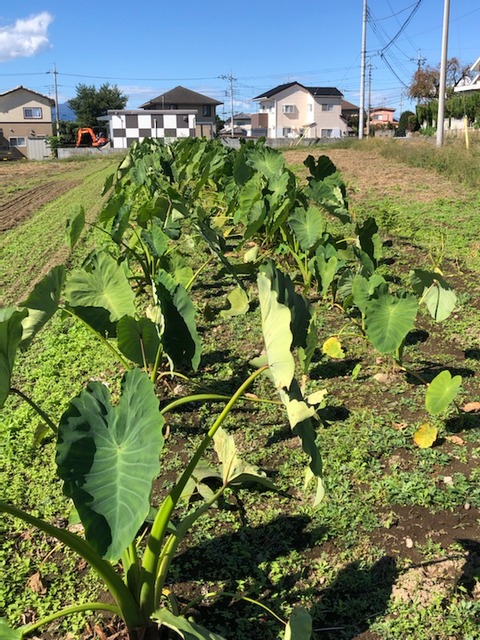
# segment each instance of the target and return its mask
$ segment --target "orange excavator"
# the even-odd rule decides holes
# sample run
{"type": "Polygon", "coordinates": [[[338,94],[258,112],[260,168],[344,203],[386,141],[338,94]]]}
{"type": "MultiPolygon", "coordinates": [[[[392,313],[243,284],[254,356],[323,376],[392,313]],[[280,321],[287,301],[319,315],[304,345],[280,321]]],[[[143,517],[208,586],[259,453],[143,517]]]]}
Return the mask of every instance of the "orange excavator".
{"type": "Polygon", "coordinates": [[[85,128],[80,128],[77,133],[76,147],[85,146],[102,147],[109,143],[108,137],[102,132],[97,135],[90,126],[85,128]]]}

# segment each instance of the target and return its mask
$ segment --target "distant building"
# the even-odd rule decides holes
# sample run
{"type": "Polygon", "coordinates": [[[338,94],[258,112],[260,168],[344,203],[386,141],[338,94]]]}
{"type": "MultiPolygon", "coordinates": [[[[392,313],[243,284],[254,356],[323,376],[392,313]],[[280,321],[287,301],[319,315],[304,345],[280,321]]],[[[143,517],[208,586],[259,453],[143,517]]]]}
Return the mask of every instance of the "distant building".
{"type": "Polygon", "coordinates": [[[342,116],[342,102],[343,94],[334,87],[307,87],[297,82],[292,82],[280,85],[257,96],[253,99],[259,102],[259,114],[252,114],[252,130],[265,130],[268,138],[297,138],[302,136],[308,138],[339,138],[348,134],[348,126],[346,121],[342,116]]]}
{"type": "MultiPolygon", "coordinates": [[[[233,135],[243,137],[251,135],[252,125],[251,123],[252,119],[252,114],[241,112],[233,115],[234,128],[233,135]]],[[[231,125],[232,118],[230,117],[225,121],[223,129],[219,133],[224,136],[232,135],[232,123],[231,125]]]]}
{"type": "Polygon", "coordinates": [[[216,135],[216,107],[222,104],[222,102],[180,86],[178,86],[140,105],[140,109],[153,110],[196,110],[196,135],[199,137],[206,137],[211,138],[216,135]]]}
{"type": "Polygon", "coordinates": [[[52,122],[52,110],[56,102],[51,98],[22,86],[19,86],[6,92],[0,94],[0,145],[3,157],[41,159],[50,155],[46,143],[46,137],[53,135],[52,122]]]}
{"type": "Polygon", "coordinates": [[[179,138],[196,137],[196,110],[177,109],[157,110],[146,110],[142,109],[134,110],[109,110],[106,115],[97,119],[107,124],[112,147],[116,149],[127,149],[136,141],[140,141],[148,137],[158,138],[169,142],[179,138]]]}

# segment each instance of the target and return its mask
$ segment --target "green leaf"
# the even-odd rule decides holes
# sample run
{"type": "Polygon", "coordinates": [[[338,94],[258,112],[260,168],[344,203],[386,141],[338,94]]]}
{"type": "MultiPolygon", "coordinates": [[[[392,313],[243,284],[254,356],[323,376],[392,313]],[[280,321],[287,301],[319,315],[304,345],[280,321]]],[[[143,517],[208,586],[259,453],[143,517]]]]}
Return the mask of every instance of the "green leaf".
{"type": "Polygon", "coordinates": [[[314,505],[317,506],[324,496],[322,460],[316,442],[316,433],[312,419],[316,412],[314,407],[308,405],[305,401],[297,381],[294,378],[289,391],[280,390],[280,396],[286,408],[292,432],[300,438],[303,451],[310,457],[309,470],[306,485],[308,484],[310,477],[315,477],[317,484],[317,488],[315,495],[314,505]]]}
{"type": "Polygon", "coordinates": [[[269,179],[274,178],[284,169],[285,161],[282,153],[277,150],[264,146],[258,146],[249,153],[246,159],[247,164],[262,174],[269,179]]]}
{"type": "Polygon", "coordinates": [[[362,225],[357,225],[356,230],[359,245],[372,261],[376,265],[382,254],[382,245],[381,240],[378,234],[378,225],[373,217],[369,217],[364,221],[362,225]]]}
{"type": "Polygon", "coordinates": [[[358,274],[354,276],[351,282],[351,293],[353,297],[354,304],[358,307],[362,314],[364,314],[369,300],[373,295],[376,288],[385,283],[385,279],[380,275],[375,273],[368,279],[358,274]]]}
{"type": "Polygon", "coordinates": [[[159,622],[160,626],[164,626],[176,632],[183,640],[225,640],[225,638],[215,633],[209,631],[203,627],[195,623],[188,621],[184,616],[175,616],[170,610],[165,607],[162,607],[151,615],[152,620],[159,622]]]}
{"type": "Polygon", "coordinates": [[[161,258],[166,252],[168,248],[169,238],[158,225],[152,225],[149,230],[142,229],[141,238],[154,258],[161,258]]]}
{"type": "Polygon", "coordinates": [[[109,389],[99,382],[93,382],[72,401],[60,420],[56,459],[59,477],[64,481],[64,494],[73,499],[85,530],[86,539],[95,551],[108,560],[116,561],[132,541],[149,512],[152,482],[160,470],[159,458],[164,440],[162,432],[163,418],[159,412],[153,385],[146,374],[136,368],[126,373],[122,381],[120,401],[112,407],[109,389]]]}
{"type": "Polygon", "coordinates": [[[185,289],[166,272],[162,270],[157,275],[155,286],[164,319],[165,326],[162,338],[162,343],[165,351],[172,360],[176,368],[186,364],[196,370],[200,362],[201,352],[201,343],[197,332],[195,320],[195,309],[185,289]]]}
{"type": "Polygon", "coordinates": [[[313,632],[311,616],[305,608],[301,607],[296,607],[293,611],[287,623],[284,640],[310,640],[313,632]]]}
{"type": "Polygon", "coordinates": [[[237,454],[234,438],[222,428],[219,428],[214,436],[214,447],[222,466],[221,467],[223,483],[226,486],[240,486],[246,483],[258,483],[270,489],[275,490],[275,486],[258,467],[245,463],[237,454]]]}
{"type": "Polygon", "coordinates": [[[377,350],[386,354],[394,354],[401,346],[407,334],[413,329],[418,307],[417,301],[414,297],[397,298],[388,293],[382,293],[379,297],[371,300],[367,303],[365,310],[365,330],[369,339],[377,350]]]}
{"type": "Polygon", "coordinates": [[[421,296],[421,302],[425,303],[431,316],[435,321],[440,322],[448,318],[454,309],[457,301],[457,296],[448,283],[437,272],[429,272],[416,269],[411,272],[411,279],[413,288],[416,294],[421,296]]]}
{"type": "Polygon", "coordinates": [[[321,238],[325,227],[325,221],[319,209],[312,206],[306,210],[299,207],[295,209],[293,215],[289,218],[288,223],[299,243],[301,249],[308,252],[321,238]]]}
{"type": "Polygon", "coordinates": [[[333,256],[328,259],[322,254],[316,256],[314,260],[315,268],[319,277],[320,283],[319,289],[322,297],[324,299],[339,267],[339,261],[337,256],[333,256]]]}
{"type": "Polygon", "coordinates": [[[220,311],[220,315],[225,318],[236,316],[243,315],[247,313],[249,309],[249,302],[248,297],[244,289],[240,287],[237,287],[229,293],[227,298],[231,306],[227,309],[220,311]]]}
{"type": "Polygon", "coordinates": [[[66,239],[68,245],[72,250],[78,241],[85,225],[85,211],[83,206],[80,206],[78,212],[74,215],[67,219],[66,226],[66,239]]]}
{"type": "Polygon", "coordinates": [[[161,343],[157,327],[150,319],[146,318],[135,319],[130,316],[125,316],[117,323],[117,341],[118,347],[123,354],[132,361],[142,366],[155,363],[159,347],[161,343]]]}
{"type": "Polygon", "coordinates": [[[315,159],[312,155],[308,155],[303,164],[309,169],[312,178],[316,180],[321,181],[337,172],[337,168],[328,156],[324,155],[319,156],[315,163],[315,159]]]}
{"type": "Polygon", "coordinates": [[[68,303],[71,307],[90,307],[108,310],[110,322],[115,322],[125,315],[134,315],[135,311],[134,302],[134,293],[130,286],[124,270],[111,256],[104,252],[99,252],[93,255],[89,269],[75,269],[68,278],[65,289],[65,296],[68,303]]]}
{"type": "Polygon", "coordinates": [[[278,302],[276,291],[272,290],[272,284],[265,272],[260,272],[257,277],[262,323],[262,327],[269,367],[277,388],[289,388],[295,372],[295,363],[290,350],[293,338],[290,327],[291,315],[289,308],[278,302]]]}
{"type": "Polygon", "coordinates": [[[452,377],[448,370],[444,370],[435,377],[428,386],[426,391],[425,404],[427,411],[432,415],[437,415],[443,412],[454,399],[458,393],[462,382],[462,377],[459,375],[452,377]]]}
{"type": "Polygon", "coordinates": [[[34,336],[47,322],[57,311],[63,286],[65,279],[65,268],[62,266],[56,266],[36,285],[26,300],[18,305],[28,309],[28,315],[23,322],[23,333],[21,345],[22,348],[26,347],[34,336]]]}
{"type": "Polygon", "coordinates": [[[26,309],[18,311],[13,308],[4,308],[0,310],[0,409],[3,407],[10,391],[10,381],[15,359],[16,353],[21,341],[23,332],[22,322],[26,317],[28,313],[26,309]]]}
{"type": "Polygon", "coordinates": [[[285,274],[276,267],[272,260],[260,268],[261,272],[265,273],[270,280],[272,290],[276,292],[278,302],[286,306],[290,310],[291,316],[292,347],[305,347],[310,324],[311,314],[308,301],[295,291],[294,285],[289,276],[285,274]]]}
{"type": "Polygon", "coordinates": [[[23,636],[21,629],[14,629],[10,627],[7,619],[1,616],[0,621],[0,640],[22,640],[23,636]]]}
{"type": "Polygon", "coordinates": [[[318,333],[316,325],[316,316],[312,315],[309,325],[305,346],[299,346],[298,355],[302,370],[306,374],[309,368],[318,343],[318,333]]]}

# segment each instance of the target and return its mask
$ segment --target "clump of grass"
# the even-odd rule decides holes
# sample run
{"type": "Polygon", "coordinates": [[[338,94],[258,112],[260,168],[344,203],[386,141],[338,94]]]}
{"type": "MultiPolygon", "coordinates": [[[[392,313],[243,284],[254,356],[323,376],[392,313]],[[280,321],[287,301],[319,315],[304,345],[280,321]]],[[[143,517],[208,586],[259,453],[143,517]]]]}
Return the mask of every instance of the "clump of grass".
{"type": "Polygon", "coordinates": [[[430,141],[422,140],[405,143],[399,140],[377,142],[380,152],[389,158],[394,159],[412,166],[435,170],[450,180],[464,185],[470,188],[478,188],[480,184],[480,147],[473,143],[471,149],[466,149],[460,141],[455,140],[449,141],[442,147],[437,147],[430,141]]]}

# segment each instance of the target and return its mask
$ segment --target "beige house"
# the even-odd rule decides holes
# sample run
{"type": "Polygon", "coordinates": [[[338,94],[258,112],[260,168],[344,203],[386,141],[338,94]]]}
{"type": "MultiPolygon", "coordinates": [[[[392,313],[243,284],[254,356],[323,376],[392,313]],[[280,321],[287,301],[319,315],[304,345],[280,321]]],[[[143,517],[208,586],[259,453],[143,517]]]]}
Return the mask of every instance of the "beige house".
{"type": "Polygon", "coordinates": [[[196,110],[196,136],[212,138],[216,133],[216,107],[223,103],[207,96],[201,94],[185,88],[181,86],[178,86],[173,89],[150,100],[144,104],[140,105],[140,109],[151,110],[196,110]]]}
{"type": "Polygon", "coordinates": [[[52,122],[52,110],[55,105],[54,100],[37,92],[28,89],[23,86],[19,86],[6,92],[0,94],[0,147],[4,156],[10,155],[14,158],[31,157],[29,150],[37,149],[39,141],[42,141],[41,147],[45,147],[45,137],[53,135],[52,122]]]}
{"type": "MultiPolygon", "coordinates": [[[[267,138],[297,138],[301,136],[308,138],[338,138],[347,135],[348,129],[347,123],[342,114],[342,101],[343,95],[338,89],[331,87],[307,87],[297,82],[291,82],[276,87],[254,98],[259,104],[259,120],[265,123],[267,138]]],[[[252,119],[252,125],[257,119],[252,119]]]]}

